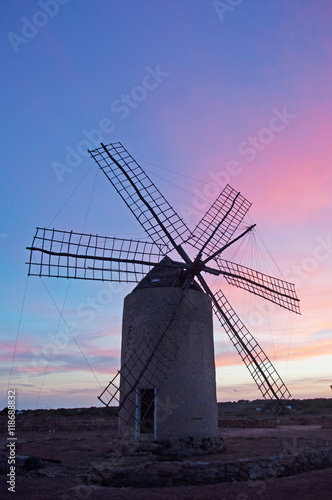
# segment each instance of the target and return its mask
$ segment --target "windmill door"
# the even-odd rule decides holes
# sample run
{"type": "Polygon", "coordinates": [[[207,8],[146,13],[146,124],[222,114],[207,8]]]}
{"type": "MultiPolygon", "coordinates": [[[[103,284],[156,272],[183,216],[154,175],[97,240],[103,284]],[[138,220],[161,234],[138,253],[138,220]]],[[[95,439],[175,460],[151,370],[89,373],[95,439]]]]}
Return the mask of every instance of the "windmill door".
{"type": "Polygon", "coordinates": [[[156,390],[155,388],[138,388],[136,394],[136,435],[145,434],[151,434],[156,437],[156,390]]]}

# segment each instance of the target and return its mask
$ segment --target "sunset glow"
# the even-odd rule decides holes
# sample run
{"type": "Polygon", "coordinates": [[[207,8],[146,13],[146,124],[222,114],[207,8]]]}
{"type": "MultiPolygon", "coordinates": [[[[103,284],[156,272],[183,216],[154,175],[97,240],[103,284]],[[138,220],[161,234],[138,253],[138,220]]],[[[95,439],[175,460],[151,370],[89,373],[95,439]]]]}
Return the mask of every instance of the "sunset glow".
{"type": "MultiPolygon", "coordinates": [[[[222,16],[213,2],[181,0],[161,3],[150,0],[119,2],[65,2],[44,27],[33,28],[40,2],[5,2],[1,22],[2,43],[3,129],[2,205],[0,232],[2,320],[0,342],[0,369],[5,407],[6,386],[17,388],[19,408],[100,406],[97,397],[120,367],[122,300],[135,286],[131,284],[27,277],[28,250],[37,226],[104,235],[147,240],[141,227],[86,151],[118,140],[125,146],[192,230],[227,182],[253,204],[242,228],[257,224],[253,233],[224,257],[296,284],[302,315],[292,314],[213,277],[207,277],[214,292],[221,288],[240,317],[270,357],[294,398],[331,397],[332,335],[332,179],[330,135],[332,110],[332,3],[327,0],[297,2],[243,1],[222,16]]],[[[260,392],[216,319],[214,328],[217,392],[219,401],[260,398],[260,392]]]]}

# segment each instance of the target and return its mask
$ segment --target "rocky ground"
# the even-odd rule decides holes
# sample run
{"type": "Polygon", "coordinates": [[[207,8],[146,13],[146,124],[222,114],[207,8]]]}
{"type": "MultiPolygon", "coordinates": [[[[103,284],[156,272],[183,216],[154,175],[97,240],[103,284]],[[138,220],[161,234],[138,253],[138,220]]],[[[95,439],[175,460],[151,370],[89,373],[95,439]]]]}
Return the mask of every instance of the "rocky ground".
{"type": "MultiPolygon", "coordinates": [[[[289,420],[276,427],[253,428],[244,423],[242,428],[226,427],[219,429],[226,446],[226,452],[213,455],[197,455],[189,457],[165,457],[143,453],[134,458],[122,456],[121,444],[116,442],[116,429],[114,423],[100,419],[94,419],[89,422],[74,417],[58,426],[46,421],[23,426],[17,432],[16,453],[17,457],[16,480],[16,498],[60,500],[75,499],[79,500],[98,499],[126,500],[207,499],[234,499],[238,500],[259,499],[325,500],[332,498],[332,463],[322,461],[318,470],[303,459],[304,455],[312,452],[332,453],[332,429],[321,425],[321,419],[313,419],[304,425],[293,425],[289,420]],[[285,464],[289,462],[289,456],[300,456],[307,470],[303,472],[297,467],[296,473],[286,477],[267,477],[255,480],[255,473],[246,481],[238,480],[237,476],[225,482],[214,484],[203,484],[208,481],[208,476],[193,474],[194,481],[203,483],[161,487],[157,486],[146,488],[130,486],[116,488],[103,485],[112,472],[128,466],[154,468],[154,477],[160,478],[163,484],[169,482],[167,478],[172,477],[185,469],[186,481],[193,482],[188,471],[203,470],[208,462],[213,472],[216,463],[236,463],[244,459],[257,460],[265,464],[265,459],[271,456],[285,464]],[[101,467],[108,469],[108,476],[95,475],[101,467]]],[[[6,449],[7,436],[4,432],[0,437],[2,462],[0,480],[1,498],[13,498],[13,494],[8,492],[6,482],[8,449],[6,449]]]]}

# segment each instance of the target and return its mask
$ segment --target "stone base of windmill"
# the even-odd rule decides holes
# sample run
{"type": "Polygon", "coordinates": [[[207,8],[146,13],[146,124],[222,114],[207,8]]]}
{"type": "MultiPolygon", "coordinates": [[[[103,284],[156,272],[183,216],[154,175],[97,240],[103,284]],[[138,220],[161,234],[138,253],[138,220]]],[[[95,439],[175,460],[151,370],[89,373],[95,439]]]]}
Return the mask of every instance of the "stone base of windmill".
{"type": "Polygon", "coordinates": [[[154,455],[164,457],[189,457],[195,455],[200,455],[217,454],[225,451],[225,446],[223,438],[219,436],[201,436],[197,437],[189,436],[184,437],[171,437],[152,440],[136,440],[120,438],[112,443],[111,455],[116,456],[143,456],[154,455]]]}

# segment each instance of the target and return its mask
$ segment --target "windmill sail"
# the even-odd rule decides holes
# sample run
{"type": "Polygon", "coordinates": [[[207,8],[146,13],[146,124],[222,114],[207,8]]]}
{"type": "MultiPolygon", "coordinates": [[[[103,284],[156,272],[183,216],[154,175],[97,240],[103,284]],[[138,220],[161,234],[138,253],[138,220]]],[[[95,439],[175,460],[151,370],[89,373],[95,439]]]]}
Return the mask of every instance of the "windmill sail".
{"type": "Polygon", "coordinates": [[[217,258],[216,260],[221,273],[229,284],[239,287],[264,298],[284,308],[296,313],[300,314],[299,300],[296,293],[294,284],[270,276],[246,267],[220,258],[217,258]]]}
{"type": "Polygon", "coordinates": [[[169,204],[147,175],[120,142],[106,146],[102,144],[102,147],[89,152],[109,180],[120,195],[126,204],[153,242],[160,246],[168,249],[177,248],[178,244],[187,241],[190,236],[190,231],[186,225],[169,204]]]}
{"type": "Polygon", "coordinates": [[[190,242],[193,246],[199,250],[201,254],[208,256],[213,253],[219,248],[228,243],[249,209],[251,205],[241,194],[228,185],[227,185],[194,229],[193,233],[193,237],[190,242]]]}
{"type": "Polygon", "coordinates": [[[30,251],[29,268],[28,275],[107,281],[128,282],[137,282],[142,279],[152,266],[158,264],[163,255],[163,251],[153,243],[136,240],[114,238],[98,235],[86,234],[42,228],[37,228],[30,251]]]}
{"type": "Polygon", "coordinates": [[[283,402],[288,400],[291,396],[280,376],[263,350],[236,314],[223,293],[220,290],[213,298],[213,306],[215,313],[237,351],[248,369],[258,388],[265,399],[270,399],[275,400],[280,410],[283,406],[283,402]]]}

